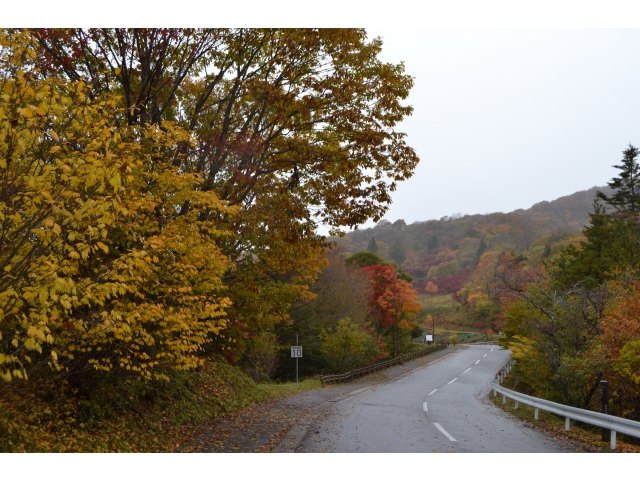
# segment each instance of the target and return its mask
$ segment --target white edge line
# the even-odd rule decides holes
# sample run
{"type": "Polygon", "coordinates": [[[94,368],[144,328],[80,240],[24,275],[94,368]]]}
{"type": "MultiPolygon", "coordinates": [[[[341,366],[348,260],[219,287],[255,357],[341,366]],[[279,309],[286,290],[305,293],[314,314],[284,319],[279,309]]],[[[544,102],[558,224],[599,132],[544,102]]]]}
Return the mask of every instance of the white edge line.
{"type": "Polygon", "coordinates": [[[455,378],[449,382],[447,383],[450,384],[457,380],[457,377],[455,378]]]}
{"type": "Polygon", "coordinates": [[[455,442],[456,442],[456,439],[449,434],[444,428],[437,423],[434,422],[434,424],[450,441],[455,442]]]}
{"type": "Polygon", "coordinates": [[[479,360],[474,363],[477,364],[481,361],[479,360]]]}
{"type": "Polygon", "coordinates": [[[467,371],[471,370],[471,367],[469,368],[462,373],[464,373],[469,372],[467,371]]]}
{"type": "Polygon", "coordinates": [[[427,402],[423,402],[423,410],[426,412],[428,412],[428,407],[427,402]]]}
{"type": "Polygon", "coordinates": [[[434,389],[433,391],[428,394],[429,395],[431,395],[437,391],[439,389],[434,389]]]}

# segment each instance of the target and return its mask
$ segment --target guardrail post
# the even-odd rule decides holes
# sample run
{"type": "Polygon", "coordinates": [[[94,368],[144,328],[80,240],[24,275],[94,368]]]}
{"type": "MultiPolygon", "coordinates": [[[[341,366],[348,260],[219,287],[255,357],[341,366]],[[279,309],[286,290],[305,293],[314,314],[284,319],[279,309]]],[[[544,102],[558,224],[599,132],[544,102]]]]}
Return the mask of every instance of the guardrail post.
{"type": "Polygon", "coordinates": [[[535,408],[534,419],[537,420],[538,420],[539,413],[539,409],[537,408],[535,408]]]}
{"type": "Polygon", "coordinates": [[[503,402],[501,403],[506,404],[506,397],[507,396],[503,395],[503,402]]]}
{"type": "Polygon", "coordinates": [[[570,430],[570,419],[571,418],[567,417],[565,419],[565,430],[568,431],[570,430]]]}
{"type": "Polygon", "coordinates": [[[610,446],[611,450],[615,450],[616,448],[616,431],[612,430],[610,431],[611,441],[610,446]]]}
{"type": "Polygon", "coordinates": [[[493,389],[494,397],[498,396],[497,395],[497,390],[495,388],[493,389]]]}
{"type": "Polygon", "coordinates": [[[514,409],[518,409],[518,402],[516,399],[514,409]]]}

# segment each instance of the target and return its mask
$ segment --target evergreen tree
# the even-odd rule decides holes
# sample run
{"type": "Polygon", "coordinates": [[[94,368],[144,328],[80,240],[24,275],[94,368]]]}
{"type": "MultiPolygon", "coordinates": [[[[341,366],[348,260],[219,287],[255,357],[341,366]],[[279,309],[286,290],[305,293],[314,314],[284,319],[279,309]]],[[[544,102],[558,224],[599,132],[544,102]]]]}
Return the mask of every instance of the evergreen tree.
{"type": "Polygon", "coordinates": [[[372,236],[369,240],[367,248],[367,251],[373,252],[374,253],[378,253],[377,244],[374,236],[372,236]]]}
{"type": "Polygon", "coordinates": [[[638,269],[638,247],[635,236],[636,224],[635,220],[625,216],[607,214],[603,205],[596,199],[594,203],[594,213],[590,214],[591,224],[583,230],[588,241],[582,242],[579,249],[572,245],[568,246],[556,262],[553,269],[558,288],[567,288],[576,283],[580,282],[587,287],[594,286],[614,277],[629,268],[638,269]]]}
{"type": "Polygon", "coordinates": [[[427,245],[427,249],[428,253],[432,253],[433,252],[437,249],[438,243],[438,239],[436,235],[432,235],[429,239],[427,245]]]}
{"type": "Polygon", "coordinates": [[[399,264],[401,264],[405,261],[406,257],[406,249],[401,243],[397,242],[393,244],[390,250],[389,257],[393,260],[399,264]]]}
{"type": "Polygon", "coordinates": [[[640,151],[629,143],[629,146],[623,153],[622,165],[614,165],[614,168],[621,170],[620,176],[612,178],[608,185],[616,191],[610,197],[599,191],[596,194],[597,198],[603,200],[613,207],[619,212],[624,212],[634,214],[640,213],[640,167],[637,161],[640,151]]]}
{"type": "Polygon", "coordinates": [[[479,263],[482,255],[486,250],[486,244],[484,238],[485,237],[481,237],[480,242],[478,248],[476,252],[476,264],[479,263]]]}

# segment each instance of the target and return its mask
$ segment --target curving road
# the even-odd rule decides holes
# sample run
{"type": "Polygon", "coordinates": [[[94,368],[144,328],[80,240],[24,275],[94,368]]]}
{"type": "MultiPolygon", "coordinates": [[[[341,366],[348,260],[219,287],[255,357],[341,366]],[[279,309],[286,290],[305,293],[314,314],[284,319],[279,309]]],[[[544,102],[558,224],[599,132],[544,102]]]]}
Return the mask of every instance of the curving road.
{"type": "Polygon", "coordinates": [[[570,447],[522,424],[492,404],[487,397],[490,390],[490,383],[496,373],[509,359],[508,352],[493,346],[469,346],[428,365],[408,373],[394,381],[364,389],[355,395],[334,403],[330,413],[313,426],[296,451],[303,452],[563,452],[572,451],[570,447]]]}

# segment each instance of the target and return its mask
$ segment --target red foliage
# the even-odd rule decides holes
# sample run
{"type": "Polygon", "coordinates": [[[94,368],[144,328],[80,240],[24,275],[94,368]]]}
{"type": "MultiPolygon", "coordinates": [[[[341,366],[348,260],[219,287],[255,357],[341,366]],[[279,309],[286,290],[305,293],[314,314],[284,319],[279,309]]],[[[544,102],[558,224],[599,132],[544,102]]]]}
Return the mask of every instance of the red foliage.
{"type": "Polygon", "coordinates": [[[373,317],[378,321],[381,327],[396,326],[402,328],[411,328],[405,318],[407,314],[420,312],[421,307],[417,300],[417,293],[408,282],[399,279],[396,269],[392,266],[386,265],[375,265],[364,268],[370,279],[372,287],[372,292],[369,303],[373,317]]]}

